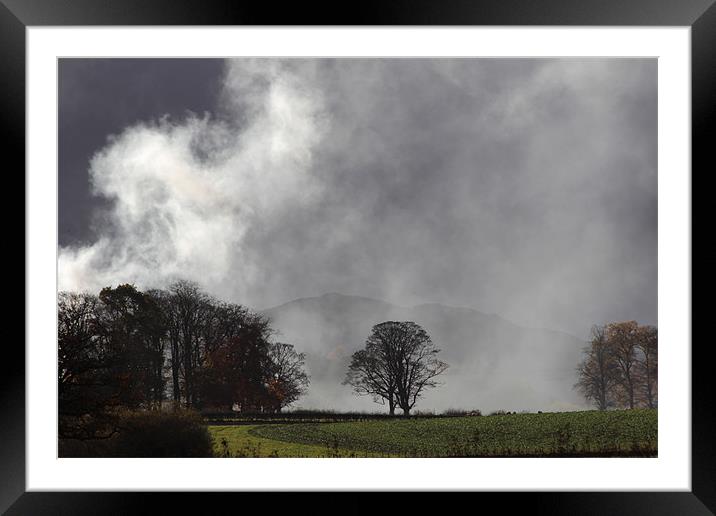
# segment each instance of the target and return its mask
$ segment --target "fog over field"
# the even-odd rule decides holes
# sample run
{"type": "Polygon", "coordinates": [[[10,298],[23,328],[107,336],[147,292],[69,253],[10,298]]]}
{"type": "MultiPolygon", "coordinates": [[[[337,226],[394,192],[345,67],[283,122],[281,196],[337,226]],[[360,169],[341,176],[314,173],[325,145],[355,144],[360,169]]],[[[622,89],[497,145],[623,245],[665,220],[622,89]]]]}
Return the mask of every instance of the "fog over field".
{"type": "Polygon", "coordinates": [[[296,300],[266,311],[280,334],[276,337],[293,343],[307,353],[307,371],[311,376],[312,388],[296,405],[304,408],[331,407],[347,410],[377,410],[370,396],[359,398],[352,394],[350,386],[341,385],[352,353],[362,347],[372,325],[387,320],[409,320],[420,324],[430,335],[441,351],[439,356],[451,366],[440,378],[440,388],[425,391],[424,399],[417,405],[418,409],[441,411],[452,408],[522,411],[561,411],[587,407],[584,401],[572,388],[576,381],[575,366],[586,343],[568,334],[542,329],[521,327],[494,314],[485,314],[472,309],[432,304],[403,307],[368,298],[331,293],[319,297],[296,300]]]}
{"type": "Polygon", "coordinates": [[[367,337],[373,324],[387,319],[414,320],[426,328],[450,365],[442,387],[428,394],[416,409],[458,407],[552,410],[578,407],[582,402],[571,389],[575,367],[591,325],[633,319],[643,324],[657,323],[657,64],[655,59],[309,59],[157,60],[61,59],[59,66],[60,139],[59,168],[59,284],[61,290],[90,290],[131,281],[141,288],[162,287],[177,278],[193,279],[214,296],[264,311],[273,318],[282,338],[308,354],[312,383],[308,396],[298,405],[328,408],[374,408],[369,399],[356,399],[341,382],[349,356],[367,337]]]}

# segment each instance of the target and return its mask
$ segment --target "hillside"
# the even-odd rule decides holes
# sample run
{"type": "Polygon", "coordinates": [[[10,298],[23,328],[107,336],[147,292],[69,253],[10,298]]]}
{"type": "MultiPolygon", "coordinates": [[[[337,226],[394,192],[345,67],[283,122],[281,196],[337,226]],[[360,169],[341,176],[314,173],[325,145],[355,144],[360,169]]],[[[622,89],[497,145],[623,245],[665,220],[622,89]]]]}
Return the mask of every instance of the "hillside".
{"type": "Polygon", "coordinates": [[[497,316],[470,309],[433,304],[403,307],[378,300],[332,293],[317,297],[299,299],[264,311],[279,332],[279,339],[293,344],[307,355],[307,368],[311,378],[310,393],[299,401],[298,406],[342,410],[384,410],[368,398],[353,396],[350,387],[341,385],[351,354],[362,346],[373,325],[386,320],[411,320],[423,326],[441,350],[440,357],[451,366],[442,377],[443,385],[427,393],[415,409],[440,411],[449,408],[478,408],[484,411],[499,409],[512,410],[570,410],[584,407],[583,401],[572,388],[576,380],[575,371],[584,342],[570,335],[557,331],[521,327],[497,316]]]}

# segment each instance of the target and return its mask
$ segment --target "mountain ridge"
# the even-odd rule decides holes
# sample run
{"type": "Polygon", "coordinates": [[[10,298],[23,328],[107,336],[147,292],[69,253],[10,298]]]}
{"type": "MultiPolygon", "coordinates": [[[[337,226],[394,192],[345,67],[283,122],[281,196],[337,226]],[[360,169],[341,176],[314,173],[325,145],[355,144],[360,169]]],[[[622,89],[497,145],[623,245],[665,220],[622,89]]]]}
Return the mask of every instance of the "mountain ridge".
{"type": "Polygon", "coordinates": [[[270,318],[281,340],[294,344],[299,351],[306,353],[306,366],[313,380],[308,393],[296,406],[342,410],[375,410],[381,408],[369,399],[356,397],[342,382],[352,353],[362,347],[373,325],[388,320],[411,320],[423,326],[441,351],[440,358],[452,365],[441,378],[445,385],[426,393],[417,409],[440,410],[451,408],[467,408],[519,410],[565,410],[583,408],[583,403],[572,389],[576,378],[574,372],[585,342],[567,333],[549,329],[523,327],[496,314],[487,314],[468,307],[453,307],[434,302],[411,306],[401,306],[377,299],[331,292],[318,296],[297,299],[260,311],[270,318]]]}
{"type": "Polygon", "coordinates": [[[395,307],[406,309],[418,309],[422,307],[436,307],[454,310],[463,310],[490,317],[495,317],[510,324],[529,330],[535,330],[551,332],[582,340],[572,333],[562,330],[547,327],[531,326],[516,322],[497,313],[491,312],[484,312],[471,307],[460,305],[451,305],[434,302],[421,303],[413,305],[402,305],[388,301],[370,297],[351,294],[346,294],[335,292],[329,292],[315,296],[300,297],[277,305],[259,310],[263,314],[278,310],[295,303],[318,300],[333,297],[353,299],[376,302],[395,307]]]}

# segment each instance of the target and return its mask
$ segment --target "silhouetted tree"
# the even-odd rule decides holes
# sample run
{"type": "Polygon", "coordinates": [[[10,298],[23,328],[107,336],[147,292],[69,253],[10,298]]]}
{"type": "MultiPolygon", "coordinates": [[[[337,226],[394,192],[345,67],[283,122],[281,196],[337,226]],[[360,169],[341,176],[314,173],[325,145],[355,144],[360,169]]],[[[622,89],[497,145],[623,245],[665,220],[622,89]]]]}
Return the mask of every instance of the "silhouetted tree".
{"type": "Polygon", "coordinates": [[[111,423],[117,408],[140,409],[161,407],[166,388],[165,363],[169,361],[172,396],[176,404],[196,408],[219,406],[229,409],[236,403],[242,411],[277,411],[298,399],[306,390],[308,378],[303,369],[305,357],[288,344],[270,342],[273,332],[268,318],[235,304],[220,302],[207,295],[194,282],[178,281],[165,290],[140,291],[130,284],[104,288],[99,295],[61,293],[58,300],[59,331],[58,335],[60,408],[62,435],[69,435],[75,427],[84,439],[114,432],[111,423]]]}
{"type": "Polygon", "coordinates": [[[233,337],[225,341],[210,353],[207,366],[203,371],[201,383],[201,395],[203,404],[208,406],[230,408],[235,404],[241,412],[259,412],[269,405],[273,405],[270,400],[268,387],[270,363],[268,352],[268,343],[259,339],[245,337],[233,337]]]}
{"type": "Polygon", "coordinates": [[[125,284],[115,288],[105,287],[98,296],[101,302],[100,323],[101,333],[111,348],[116,359],[114,373],[121,384],[121,405],[128,407],[136,407],[159,408],[163,399],[164,383],[163,373],[164,359],[164,336],[166,331],[162,312],[154,297],[139,291],[133,285],[125,284]]]}
{"type": "Polygon", "coordinates": [[[118,386],[112,379],[112,370],[116,363],[116,357],[112,354],[112,350],[100,336],[98,319],[99,299],[93,295],[82,293],[59,292],[58,299],[58,432],[61,438],[87,439],[111,436],[114,430],[108,416],[108,411],[119,404],[118,386]]]}
{"type": "Polygon", "coordinates": [[[161,304],[167,326],[167,335],[169,342],[173,397],[174,401],[178,403],[183,400],[186,407],[195,406],[197,394],[195,386],[195,377],[201,366],[201,338],[211,305],[211,301],[208,295],[201,291],[196,283],[180,280],[171,285],[161,297],[161,304]]]}
{"type": "Polygon", "coordinates": [[[305,354],[296,352],[293,345],[284,343],[271,343],[268,348],[269,358],[269,380],[268,384],[269,396],[274,402],[277,412],[299,399],[306,391],[309,384],[309,378],[304,370],[305,362],[305,354]]]}
{"type": "Polygon", "coordinates": [[[342,384],[352,386],[355,393],[359,395],[370,395],[376,403],[384,404],[387,402],[389,406],[389,415],[395,415],[395,380],[388,362],[386,350],[373,342],[366,342],[366,347],[353,353],[346,377],[342,384]]]}
{"type": "Polygon", "coordinates": [[[618,370],[607,343],[604,326],[596,326],[592,328],[590,345],[585,348],[585,357],[577,368],[578,376],[578,382],[574,385],[584,396],[588,400],[594,403],[599,410],[605,410],[614,404],[613,390],[618,380],[618,370]]]}
{"type": "Polygon", "coordinates": [[[448,365],[436,358],[440,350],[435,347],[426,331],[415,322],[403,322],[387,321],[374,326],[364,349],[353,353],[344,383],[353,386],[355,392],[360,395],[372,395],[377,402],[388,402],[391,415],[397,404],[407,417],[425,389],[437,386],[435,378],[445,371],[448,365]]]}

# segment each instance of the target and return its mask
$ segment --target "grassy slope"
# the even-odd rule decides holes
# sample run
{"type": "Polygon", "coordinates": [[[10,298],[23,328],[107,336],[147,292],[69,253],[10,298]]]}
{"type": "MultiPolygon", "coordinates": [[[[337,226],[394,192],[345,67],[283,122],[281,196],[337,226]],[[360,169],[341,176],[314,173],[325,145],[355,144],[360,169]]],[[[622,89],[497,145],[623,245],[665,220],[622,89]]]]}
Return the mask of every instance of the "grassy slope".
{"type": "Polygon", "coordinates": [[[286,442],[255,435],[252,431],[262,425],[238,425],[232,426],[210,425],[209,430],[214,440],[214,451],[217,456],[223,456],[224,448],[221,441],[225,439],[231,457],[354,457],[385,456],[387,454],[358,452],[321,445],[286,442]]]}
{"type": "Polygon", "coordinates": [[[386,453],[401,456],[479,456],[614,455],[655,456],[657,452],[657,410],[631,410],[602,412],[595,411],[428,419],[388,420],[339,423],[268,425],[252,427],[249,435],[292,443],[300,443],[327,448],[351,449],[363,452],[386,453]]]}

